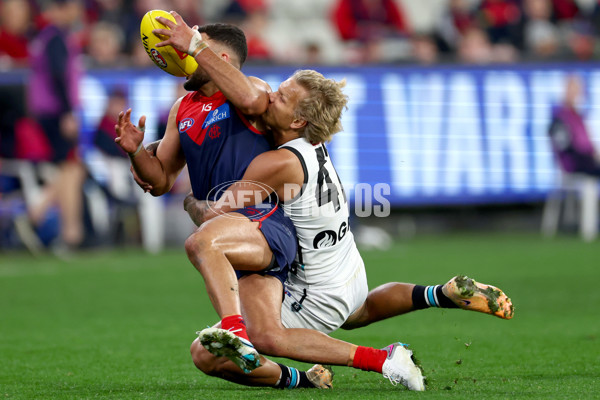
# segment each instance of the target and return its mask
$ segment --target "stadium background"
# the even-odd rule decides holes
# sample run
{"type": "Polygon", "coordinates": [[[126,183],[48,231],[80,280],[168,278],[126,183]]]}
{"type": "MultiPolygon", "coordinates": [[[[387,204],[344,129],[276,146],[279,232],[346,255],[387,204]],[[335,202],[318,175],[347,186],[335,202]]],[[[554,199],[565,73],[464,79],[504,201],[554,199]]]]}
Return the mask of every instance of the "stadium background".
{"type": "MultiPolygon", "coordinates": [[[[202,398],[227,389],[233,398],[282,396],[268,391],[250,392],[196,374],[186,353],[191,331],[216,319],[197,275],[186,263],[181,244],[193,228],[180,207],[188,187],[184,176],[167,197],[141,201],[140,196],[111,194],[109,174],[94,139],[99,123],[117,93],[133,111],[133,118],[148,115],[147,142],[159,136],[170,105],[180,93],[181,79],[170,77],[153,66],[138,41],[139,20],[145,11],[153,8],[179,11],[190,24],[228,20],[241,25],[250,39],[250,56],[243,72],[266,79],[274,87],[298,67],[314,67],[331,78],[347,78],[350,103],[343,122],[345,129],[329,146],[352,203],[370,197],[374,206],[383,204],[373,191],[377,184],[389,185],[389,192],[382,192],[392,208],[390,217],[357,217],[352,220],[368,266],[371,286],[391,280],[434,283],[463,272],[505,288],[517,303],[517,317],[509,323],[482,316],[430,312],[406,316],[399,334],[419,349],[433,383],[431,397],[449,394],[487,398],[556,397],[592,398],[598,390],[598,326],[590,312],[600,305],[597,290],[597,243],[580,242],[575,217],[561,225],[562,236],[548,242],[539,234],[545,198],[557,188],[560,176],[547,135],[552,107],[561,101],[568,76],[575,73],[583,79],[585,90],[580,106],[594,142],[600,146],[600,75],[597,64],[600,3],[594,0],[485,1],[418,0],[373,1],[379,11],[393,2],[401,18],[389,19],[392,11],[360,14],[362,30],[352,33],[352,22],[334,11],[345,1],[325,0],[84,1],[76,34],[82,46],[86,72],[81,84],[81,150],[91,177],[85,185],[87,240],[82,250],[65,258],[48,252],[37,259],[28,254],[15,231],[12,220],[24,212],[29,190],[12,166],[44,173],[44,149],[17,156],[19,133],[7,121],[27,116],[24,88],[28,80],[28,60],[20,51],[42,25],[35,0],[2,0],[0,12],[0,177],[0,289],[3,318],[1,351],[7,361],[0,370],[0,393],[9,398],[202,398]],[[153,217],[150,236],[145,238],[141,223],[147,214],[153,217]],[[150,351],[141,347],[142,342],[154,344],[150,351]],[[48,368],[41,372],[37,360],[48,368]]],[[[341,398],[385,398],[391,394],[378,377],[337,368],[341,398]]],[[[361,331],[335,333],[338,338],[383,346],[399,339],[398,322],[388,321],[361,331]]],[[[38,233],[50,248],[57,233],[57,217],[52,215],[38,233]]]]}
{"type": "MultiPolygon", "coordinates": [[[[111,178],[93,139],[116,93],[125,97],[121,104],[132,108],[135,121],[142,114],[149,116],[146,143],[160,136],[169,107],[180,94],[182,81],[156,69],[139,44],[139,19],[150,8],[178,10],[191,23],[229,21],[239,24],[248,35],[250,52],[245,72],[265,79],[274,87],[299,66],[313,66],[332,78],[347,78],[350,103],[344,118],[345,131],[331,142],[331,151],[350,198],[370,203],[355,224],[383,227],[381,240],[390,241],[385,235],[411,235],[416,232],[451,231],[456,228],[539,230],[544,198],[557,187],[560,178],[547,134],[552,108],[561,102],[568,75],[577,74],[583,78],[585,90],[580,106],[593,141],[600,141],[600,76],[595,68],[597,23],[600,7],[596,1],[547,0],[515,1],[368,1],[375,7],[370,11],[345,1],[180,1],[82,1],[81,16],[74,33],[81,45],[86,73],[80,85],[81,151],[92,176],[105,190],[111,178]],[[383,196],[390,203],[394,219],[368,218],[383,196]],[[358,10],[353,17],[346,14],[349,9],[358,10]]],[[[27,114],[24,88],[28,78],[27,59],[22,47],[44,25],[36,1],[12,0],[3,2],[2,43],[0,50],[0,78],[5,126],[0,137],[2,157],[43,161],[43,151],[19,152],[19,129],[5,122],[27,114]]],[[[110,197],[105,199],[87,185],[88,244],[105,244],[115,229],[116,219],[110,197]]],[[[161,249],[162,243],[177,245],[193,227],[172,212],[171,217],[157,223],[169,234],[151,239],[148,249],[161,249]]],[[[179,206],[179,198],[188,188],[183,181],[167,199],[147,200],[152,210],[179,206]]],[[[140,242],[136,221],[128,221],[124,239],[130,243],[140,242]]],[[[3,229],[2,247],[20,247],[9,226],[3,229]]],[[[8,218],[22,209],[17,200],[3,207],[8,218]]],[[[571,218],[561,227],[575,231],[577,218],[571,218]]],[[[43,232],[46,243],[52,240],[54,232],[43,232]]],[[[132,197],[131,191],[115,197],[132,197]]],[[[13,181],[3,185],[13,190],[13,181]]]]}

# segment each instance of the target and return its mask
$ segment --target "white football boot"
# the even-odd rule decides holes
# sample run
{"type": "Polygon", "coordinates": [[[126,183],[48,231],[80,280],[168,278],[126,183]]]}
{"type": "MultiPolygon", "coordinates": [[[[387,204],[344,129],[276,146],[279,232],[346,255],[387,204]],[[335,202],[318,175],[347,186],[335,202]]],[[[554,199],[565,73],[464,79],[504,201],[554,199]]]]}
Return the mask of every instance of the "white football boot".
{"type": "Polygon", "coordinates": [[[412,356],[412,351],[406,348],[407,345],[398,342],[390,345],[384,348],[389,353],[383,365],[382,370],[383,377],[389,379],[393,385],[402,384],[410,390],[417,391],[424,391],[425,387],[424,378],[421,370],[414,362],[412,356]]]}

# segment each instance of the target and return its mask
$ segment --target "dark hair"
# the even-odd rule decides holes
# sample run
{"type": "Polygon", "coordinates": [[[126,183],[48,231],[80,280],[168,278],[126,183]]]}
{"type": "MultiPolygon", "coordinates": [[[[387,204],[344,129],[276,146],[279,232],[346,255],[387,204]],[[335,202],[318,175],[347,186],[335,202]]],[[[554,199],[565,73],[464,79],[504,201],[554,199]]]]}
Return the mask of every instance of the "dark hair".
{"type": "Polygon", "coordinates": [[[244,33],[241,29],[234,25],[222,23],[216,23],[200,26],[198,29],[199,32],[207,34],[211,40],[219,42],[231,48],[237,55],[240,62],[240,67],[243,65],[247,57],[248,52],[246,38],[244,33]]]}

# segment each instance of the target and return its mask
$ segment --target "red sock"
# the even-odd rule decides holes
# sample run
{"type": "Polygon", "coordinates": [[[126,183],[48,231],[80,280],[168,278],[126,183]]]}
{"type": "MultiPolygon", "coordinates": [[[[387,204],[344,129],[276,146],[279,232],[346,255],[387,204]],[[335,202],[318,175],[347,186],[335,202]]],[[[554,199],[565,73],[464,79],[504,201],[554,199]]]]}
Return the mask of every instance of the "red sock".
{"type": "Polygon", "coordinates": [[[241,315],[232,315],[224,317],[221,321],[221,328],[230,331],[236,335],[245,339],[249,341],[249,338],[247,334],[246,327],[245,323],[241,315]]]}
{"type": "Polygon", "coordinates": [[[352,366],[355,368],[360,369],[367,371],[373,371],[381,373],[383,364],[388,354],[386,350],[376,349],[362,346],[358,346],[358,347],[355,353],[352,366]]]}

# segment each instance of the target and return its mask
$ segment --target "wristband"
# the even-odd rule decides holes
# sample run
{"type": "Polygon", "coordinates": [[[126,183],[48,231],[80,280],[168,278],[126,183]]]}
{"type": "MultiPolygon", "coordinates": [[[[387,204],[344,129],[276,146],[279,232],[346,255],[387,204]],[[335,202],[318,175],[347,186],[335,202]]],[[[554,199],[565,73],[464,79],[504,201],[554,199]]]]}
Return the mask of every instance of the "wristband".
{"type": "Polygon", "coordinates": [[[132,158],[133,158],[141,151],[143,147],[143,143],[140,143],[138,147],[135,152],[131,153],[128,153],[129,157],[132,158]]]}
{"type": "Polygon", "coordinates": [[[190,55],[195,58],[198,54],[208,47],[208,45],[204,42],[200,33],[196,30],[195,30],[190,42],[190,44],[188,49],[187,54],[190,55]]]}
{"type": "Polygon", "coordinates": [[[210,46],[204,42],[202,42],[193,53],[192,56],[194,58],[204,50],[210,46]]]}

